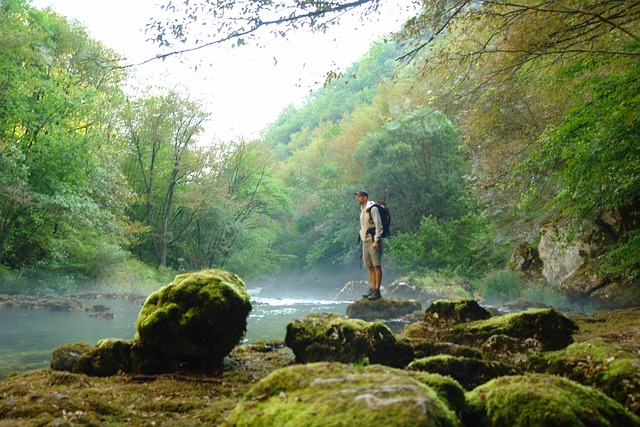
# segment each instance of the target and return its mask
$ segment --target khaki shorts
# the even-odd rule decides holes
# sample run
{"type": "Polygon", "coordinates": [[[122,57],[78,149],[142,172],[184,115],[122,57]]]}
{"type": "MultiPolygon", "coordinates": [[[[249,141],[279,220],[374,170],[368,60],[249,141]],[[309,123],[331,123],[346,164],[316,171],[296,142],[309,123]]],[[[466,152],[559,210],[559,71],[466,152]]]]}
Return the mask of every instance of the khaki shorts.
{"type": "Polygon", "coordinates": [[[382,249],[382,241],[378,242],[377,250],[372,248],[373,241],[369,235],[363,243],[363,264],[365,268],[369,268],[381,265],[382,249]]]}

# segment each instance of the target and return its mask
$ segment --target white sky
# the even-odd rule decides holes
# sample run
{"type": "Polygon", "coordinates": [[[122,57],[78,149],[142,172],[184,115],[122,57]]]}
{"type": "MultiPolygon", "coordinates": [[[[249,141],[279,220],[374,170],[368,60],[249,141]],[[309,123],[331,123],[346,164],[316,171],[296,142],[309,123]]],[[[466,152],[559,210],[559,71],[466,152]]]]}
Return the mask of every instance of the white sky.
{"type": "MultiPolygon", "coordinates": [[[[345,20],[326,34],[299,32],[289,35],[289,41],[265,36],[261,41],[264,47],[244,46],[232,49],[230,45],[208,47],[185,55],[181,58],[173,57],[163,61],[155,61],[135,68],[136,82],[142,85],[149,83],[167,87],[185,87],[192,98],[203,100],[212,114],[203,138],[227,140],[256,137],[264,127],[275,120],[283,108],[292,103],[298,106],[310,91],[322,85],[328,70],[343,70],[363,56],[368,50],[372,42],[382,35],[398,29],[402,21],[399,4],[406,6],[412,1],[394,0],[384,5],[381,17],[364,24],[355,19],[345,20]],[[199,68],[194,71],[194,64],[199,64],[199,68]]],[[[160,15],[159,6],[165,0],[32,0],[32,6],[40,8],[50,7],[60,13],[83,24],[91,36],[128,58],[134,63],[153,57],[158,53],[157,47],[145,39],[144,28],[151,18],[160,15]]]]}

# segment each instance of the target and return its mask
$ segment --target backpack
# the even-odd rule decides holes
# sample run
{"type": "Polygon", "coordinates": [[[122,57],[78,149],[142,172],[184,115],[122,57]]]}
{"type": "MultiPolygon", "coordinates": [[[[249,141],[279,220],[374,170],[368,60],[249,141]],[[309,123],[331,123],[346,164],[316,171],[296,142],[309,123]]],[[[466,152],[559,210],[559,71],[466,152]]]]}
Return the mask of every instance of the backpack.
{"type": "MultiPolygon", "coordinates": [[[[386,202],[375,202],[371,207],[366,210],[369,212],[370,218],[370,223],[373,223],[373,220],[371,216],[371,209],[375,207],[378,211],[383,227],[383,232],[381,236],[384,238],[390,236],[390,230],[391,218],[388,206],[387,206],[386,202]]],[[[373,232],[375,233],[375,229],[373,232]]]]}

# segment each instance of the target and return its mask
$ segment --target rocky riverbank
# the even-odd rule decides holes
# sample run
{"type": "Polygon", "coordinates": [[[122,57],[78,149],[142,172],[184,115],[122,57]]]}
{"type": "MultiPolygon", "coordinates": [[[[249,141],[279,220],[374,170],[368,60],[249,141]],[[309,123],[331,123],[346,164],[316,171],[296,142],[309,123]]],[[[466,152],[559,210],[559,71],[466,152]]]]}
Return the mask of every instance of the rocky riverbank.
{"type": "MultiPolygon", "coordinates": [[[[207,374],[177,373],[158,375],[118,375],[107,377],[94,377],[47,369],[32,371],[12,376],[0,382],[0,426],[29,425],[119,425],[126,426],[172,425],[227,425],[228,418],[245,394],[262,379],[281,368],[298,366],[291,351],[280,342],[264,342],[236,347],[224,362],[224,366],[207,374]]],[[[591,376],[595,382],[606,368],[597,362],[603,356],[597,354],[597,342],[614,345],[620,350],[640,358],[640,309],[601,311],[590,316],[576,315],[570,316],[579,329],[573,334],[574,346],[584,343],[585,357],[554,352],[554,357],[538,361],[559,370],[569,366],[575,371],[571,375],[591,376]],[[588,355],[589,350],[594,352],[593,358],[588,355]]],[[[624,397],[629,413],[639,413],[640,395],[635,392],[624,397]]],[[[611,366],[618,358],[616,354],[605,356],[605,363],[611,366]]],[[[279,395],[282,401],[289,399],[289,392],[281,391],[279,395]]],[[[469,402],[476,402],[477,395],[468,395],[469,402]]],[[[630,390],[638,390],[638,384],[628,384],[630,390]]],[[[623,380],[640,382],[638,376],[623,380]]],[[[257,396],[256,403],[268,398],[257,396]]],[[[246,400],[243,405],[257,405],[246,400]]]]}

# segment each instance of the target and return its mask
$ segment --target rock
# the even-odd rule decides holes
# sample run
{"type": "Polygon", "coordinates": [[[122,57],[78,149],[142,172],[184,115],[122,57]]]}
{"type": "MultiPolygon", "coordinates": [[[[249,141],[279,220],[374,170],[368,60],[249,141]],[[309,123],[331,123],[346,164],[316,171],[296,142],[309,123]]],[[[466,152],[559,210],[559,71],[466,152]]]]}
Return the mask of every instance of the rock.
{"type": "Polygon", "coordinates": [[[414,359],[422,358],[444,354],[445,355],[460,356],[462,357],[482,359],[482,354],[480,350],[467,346],[450,343],[436,342],[424,339],[417,338],[413,338],[408,340],[409,345],[411,346],[414,352],[414,359]]]}
{"type": "Polygon", "coordinates": [[[596,426],[627,427],[640,426],[640,420],[634,415],[626,411],[620,404],[596,389],[584,386],[562,377],[539,374],[497,378],[476,388],[467,395],[467,408],[463,416],[463,422],[467,425],[482,427],[505,426],[556,426],[571,427],[596,426]]]}
{"type": "Polygon", "coordinates": [[[427,426],[459,426],[460,422],[456,415],[442,399],[445,394],[438,395],[432,388],[413,378],[406,371],[380,366],[355,367],[337,363],[319,363],[306,365],[296,365],[278,370],[263,379],[246,394],[232,412],[228,420],[230,426],[303,426],[307,427],[332,426],[368,427],[373,425],[402,427],[427,426]]]}
{"type": "Polygon", "coordinates": [[[222,361],[241,340],[246,330],[248,316],[251,310],[250,297],[242,280],[236,275],[220,270],[206,270],[200,272],[178,275],[173,282],[150,295],[142,308],[136,323],[137,332],[135,338],[143,348],[157,352],[169,359],[173,359],[186,369],[207,370],[219,365],[222,361]]]}
{"type": "Polygon", "coordinates": [[[488,319],[492,316],[487,310],[483,308],[473,299],[460,299],[458,300],[448,301],[444,300],[434,301],[426,310],[424,320],[425,322],[439,327],[450,326],[471,321],[488,319]]]}
{"type": "Polygon", "coordinates": [[[82,373],[91,376],[97,376],[102,377],[115,375],[120,372],[127,373],[137,372],[133,365],[132,351],[133,341],[128,341],[116,339],[106,339],[100,341],[96,347],[80,356],[77,362],[71,370],[75,373],[82,373]]]}
{"type": "Polygon", "coordinates": [[[640,405],[638,404],[640,395],[640,357],[638,353],[625,350],[615,344],[609,343],[597,338],[578,343],[574,343],[562,350],[536,354],[530,357],[528,369],[535,372],[551,374],[565,377],[584,385],[596,388],[623,405],[626,409],[640,416],[640,405]]]}
{"type": "Polygon", "coordinates": [[[398,341],[389,328],[378,322],[368,322],[358,319],[348,319],[334,313],[312,313],[302,319],[295,319],[288,324],[286,330],[285,343],[294,353],[299,363],[307,363],[323,361],[336,361],[346,363],[359,363],[366,359],[373,364],[381,364],[394,367],[405,367],[413,358],[413,352],[410,346],[402,341],[398,341]]]}
{"type": "Polygon", "coordinates": [[[66,344],[56,347],[53,351],[50,366],[53,371],[64,371],[73,372],[74,368],[81,356],[93,350],[94,346],[79,341],[78,343],[66,344]]]}
{"type": "Polygon", "coordinates": [[[368,291],[370,286],[368,281],[364,280],[358,281],[350,281],[346,283],[340,291],[334,298],[335,301],[351,301],[361,299],[363,294],[366,294],[368,291]]]}
{"type": "Polygon", "coordinates": [[[460,384],[456,380],[449,376],[445,376],[440,374],[420,371],[413,371],[407,370],[406,372],[413,378],[433,389],[441,399],[454,413],[459,414],[465,409],[466,403],[465,391],[460,384]]]}
{"type": "Polygon", "coordinates": [[[456,380],[465,390],[470,390],[492,379],[507,375],[512,375],[521,374],[522,370],[514,366],[499,362],[482,360],[480,359],[446,355],[438,355],[414,360],[406,368],[410,370],[423,371],[449,376],[456,380]]]}
{"type": "Polygon", "coordinates": [[[523,272],[536,277],[540,276],[540,271],[542,267],[542,263],[539,252],[527,242],[521,242],[511,256],[509,263],[509,267],[512,271],[519,272],[523,272]]]}
{"type": "Polygon", "coordinates": [[[482,347],[482,358],[488,360],[499,361],[513,365],[520,366],[524,366],[528,362],[530,355],[542,352],[542,346],[540,342],[532,338],[522,339],[516,338],[501,334],[489,337],[482,347]]]}
{"type": "Polygon", "coordinates": [[[386,319],[390,319],[399,318],[413,313],[422,309],[421,302],[413,300],[392,300],[385,298],[372,301],[362,298],[346,306],[346,313],[348,317],[360,319],[368,321],[386,319]]]}
{"type": "Polygon", "coordinates": [[[524,340],[531,338],[539,341],[545,351],[562,349],[573,342],[572,334],[578,329],[575,323],[565,315],[553,309],[533,309],[518,313],[512,313],[502,316],[456,325],[448,329],[442,329],[436,332],[437,341],[451,342],[479,347],[491,336],[501,334],[524,340]]]}
{"type": "Polygon", "coordinates": [[[585,222],[579,232],[566,231],[566,226],[560,222],[546,224],[541,230],[541,238],[538,248],[543,265],[542,273],[547,282],[564,294],[579,301],[589,301],[594,308],[632,308],[640,305],[640,294],[637,290],[637,282],[617,279],[612,277],[606,277],[597,272],[602,261],[601,256],[607,252],[609,243],[623,238],[624,231],[620,224],[627,224],[627,230],[635,228],[638,224],[618,213],[614,215],[610,212],[606,212],[599,222],[593,223],[585,222]]]}

